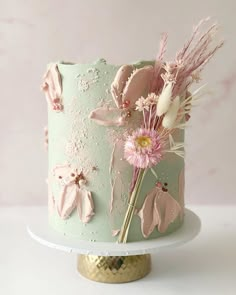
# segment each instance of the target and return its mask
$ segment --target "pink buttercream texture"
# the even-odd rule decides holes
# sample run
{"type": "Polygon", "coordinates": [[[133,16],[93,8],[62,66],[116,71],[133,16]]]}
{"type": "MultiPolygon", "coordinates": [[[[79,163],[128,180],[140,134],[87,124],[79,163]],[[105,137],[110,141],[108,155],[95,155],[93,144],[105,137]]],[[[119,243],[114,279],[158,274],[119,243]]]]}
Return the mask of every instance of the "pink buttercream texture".
{"type": "Polygon", "coordinates": [[[61,101],[62,89],[62,83],[60,73],[59,73],[57,64],[51,64],[47,70],[43,78],[43,82],[42,89],[45,93],[46,98],[49,106],[51,106],[53,110],[57,111],[59,112],[63,110],[63,106],[61,101]]]}
{"type": "Polygon", "coordinates": [[[80,186],[76,181],[78,175],[77,169],[72,168],[70,165],[66,164],[65,165],[61,165],[54,168],[53,174],[56,179],[60,182],[62,188],[57,201],[57,209],[59,216],[63,219],[68,218],[76,207],[80,220],[84,223],[88,223],[94,214],[94,205],[92,197],[91,192],[80,186]]]}
{"type": "Polygon", "coordinates": [[[181,215],[182,210],[180,205],[167,191],[163,191],[161,187],[157,186],[151,190],[147,195],[144,202],[142,207],[138,213],[138,215],[141,219],[141,230],[144,237],[147,238],[153,231],[156,226],[160,233],[164,233],[168,227],[177,217],[181,215]]]}
{"type": "Polygon", "coordinates": [[[130,112],[134,109],[135,103],[143,94],[146,90],[147,91],[150,85],[150,81],[153,74],[153,66],[148,66],[135,70],[132,65],[125,65],[120,68],[117,73],[111,86],[111,92],[116,108],[106,106],[100,107],[92,111],[89,115],[90,119],[94,120],[97,124],[105,126],[124,126],[129,122],[131,113],[130,112]]]}

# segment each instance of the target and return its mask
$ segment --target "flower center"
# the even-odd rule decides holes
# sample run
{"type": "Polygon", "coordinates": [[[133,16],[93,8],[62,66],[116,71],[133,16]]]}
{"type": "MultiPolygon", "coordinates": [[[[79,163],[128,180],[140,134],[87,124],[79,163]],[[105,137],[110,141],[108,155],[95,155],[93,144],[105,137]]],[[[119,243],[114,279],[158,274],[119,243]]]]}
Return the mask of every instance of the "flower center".
{"type": "Polygon", "coordinates": [[[150,146],[152,142],[150,137],[146,136],[141,136],[136,138],[136,142],[140,147],[144,148],[150,146]]]}

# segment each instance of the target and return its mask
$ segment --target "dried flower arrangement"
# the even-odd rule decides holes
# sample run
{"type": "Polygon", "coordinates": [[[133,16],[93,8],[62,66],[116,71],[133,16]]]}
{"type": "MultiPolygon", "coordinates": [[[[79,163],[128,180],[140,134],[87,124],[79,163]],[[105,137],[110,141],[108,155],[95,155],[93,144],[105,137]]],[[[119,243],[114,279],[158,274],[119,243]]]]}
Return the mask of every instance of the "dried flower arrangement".
{"type": "MultiPolygon", "coordinates": [[[[161,39],[159,52],[157,56],[153,70],[152,77],[150,81],[148,95],[145,97],[141,97],[135,102],[136,110],[142,113],[143,118],[141,126],[131,134],[127,136],[124,146],[124,157],[134,168],[132,184],[129,202],[127,210],[122,227],[119,234],[118,243],[125,243],[127,240],[129,229],[139,194],[145,174],[148,170],[157,165],[167,153],[174,153],[180,157],[184,157],[184,142],[174,142],[172,135],[175,130],[185,128],[187,122],[190,117],[191,108],[194,103],[203,93],[201,87],[191,94],[188,89],[193,83],[198,81],[202,70],[218,49],[222,47],[223,41],[214,45],[214,39],[218,29],[218,24],[211,25],[205,32],[201,34],[201,28],[209,20],[208,18],[201,21],[194,29],[191,37],[177,54],[174,60],[169,62],[164,62],[163,59],[167,44],[167,34],[163,34],[161,39]]],[[[161,183],[146,196],[147,200],[161,194],[161,183]]],[[[179,210],[178,206],[174,203],[175,213],[179,210]]],[[[140,215],[145,208],[145,201],[143,207],[139,213],[140,215]]],[[[129,104],[128,99],[125,104],[129,104]]],[[[120,81],[122,77],[119,75],[120,81]]]]}

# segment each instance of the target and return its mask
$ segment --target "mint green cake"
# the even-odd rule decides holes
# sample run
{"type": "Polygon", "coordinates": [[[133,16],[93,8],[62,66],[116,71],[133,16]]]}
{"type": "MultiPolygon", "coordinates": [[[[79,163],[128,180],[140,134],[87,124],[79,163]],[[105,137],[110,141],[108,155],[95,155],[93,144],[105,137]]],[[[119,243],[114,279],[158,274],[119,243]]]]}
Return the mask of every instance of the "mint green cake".
{"type": "Polygon", "coordinates": [[[48,175],[49,225],[67,238],[97,242],[114,242],[123,243],[157,238],[171,233],[179,228],[184,220],[184,130],[190,115],[192,105],[202,94],[201,87],[193,92],[188,91],[194,82],[199,82],[201,70],[222,44],[213,45],[212,41],[217,28],[215,24],[196,40],[202,25],[209,20],[204,20],[196,27],[192,36],[177,53],[174,60],[167,62],[163,60],[167,42],[167,35],[163,34],[158,55],[155,61],[142,62],[118,66],[108,64],[103,58],[91,64],[53,63],[48,66],[42,85],[48,104],[48,129],[45,133],[47,137],[49,170],[48,175]]]}
{"type": "MultiPolygon", "coordinates": [[[[123,126],[114,123],[114,126],[105,126],[97,123],[97,120],[93,119],[93,111],[99,108],[116,108],[111,92],[111,86],[121,66],[108,65],[105,60],[101,59],[91,64],[80,64],[58,63],[49,65],[45,78],[45,91],[47,91],[46,87],[50,87],[51,94],[46,93],[48,100],[48,151],[49,173],[48,179],[49,191],[49,223],[56,230],[69,237],[75,237],[81,240],[115,242],[122,226],[129,201],[130,189],[133,171],[133,167],[124,159],[123,152],[124,141],[123,136],[127,130],[137,128],[140,124],[139,112],[131,110],[130,119],[131,123],[123,126]],[[87,198],[89,202],[78,201],[78,189],[76,192],[76,186],[84,187],[80,198],[87,198]],[[71,184],[70,174],[78,177],[81,173],[81,178],[77,184],[71,184]],[[79,214],[81,207],[86,207],[88,212],[79,214]]],[[[169,154],[165,159],[146,173],[136,206],[136,211],[140,210],[148,192],[159,182],[166,185],[169,193],[175,201],[172,209],[176,211],[173,219],[167,221],[168,226],[162,233],[156,228],[145,238],[141,229],[141,220],[138,214],[134,214],[130,227],[128,241],[137,241],[156,238],[162,235],[169,234],[180,226],[183,220],[183,181],[184,159],[178,156],[169,154]]],[[[153,62],[141,62],[133,65],[134,70],[153,65],[153,62]]],[[[178,141],[183,140],[183,131],[179,131],[175,133],[178,141]]],[[[141,95],[148,95],[144,90],[141,95]]]]}

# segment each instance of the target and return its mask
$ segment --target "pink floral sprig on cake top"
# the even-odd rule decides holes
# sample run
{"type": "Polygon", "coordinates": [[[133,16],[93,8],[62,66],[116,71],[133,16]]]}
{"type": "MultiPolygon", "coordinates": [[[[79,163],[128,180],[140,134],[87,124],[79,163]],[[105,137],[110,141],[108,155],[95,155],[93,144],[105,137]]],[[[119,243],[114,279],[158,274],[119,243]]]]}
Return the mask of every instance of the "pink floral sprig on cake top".
{"type": "Polygon", "coordinates": [[[184,142],[175,142],[172,134],[178,129],[184,129],[190,115],[191,108],[195,101],[202,95],[201,91],[202,87],[190,94],[189,87],[195,82],[200,81],[200,75],[204,67],[213,56],[218,49],[222,47],[223,41],[214,44],[215,38],[218,28],[217,24],[211,25],[202,35],[200,32],[202,28],[209,20],[209,18],[201,21],[194,29],[191,37],[184,45],[182,49],[177,53],[175,59],[171,61],[163,61],[164,55],[167,45],[167,34],[163,34],[161,39],[159,52],[157,56],[153,70],[152,78],[149,84],[150,85],[146,96],[142,96],[136,100],[136,111],[141,112],[143,116],[143,121],[141,126],[126,137],[124,145],[124,157],[134,168],[133,178],[131,185],[131,193],[128,207],[122,227],[119,236],[118,241],[123,243],[127,241],[128,233],[137,200],[144,177],[147,170],[157,165],[163,158],[166,153],[173,153],[184,158],[184,142]]]}

